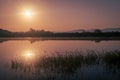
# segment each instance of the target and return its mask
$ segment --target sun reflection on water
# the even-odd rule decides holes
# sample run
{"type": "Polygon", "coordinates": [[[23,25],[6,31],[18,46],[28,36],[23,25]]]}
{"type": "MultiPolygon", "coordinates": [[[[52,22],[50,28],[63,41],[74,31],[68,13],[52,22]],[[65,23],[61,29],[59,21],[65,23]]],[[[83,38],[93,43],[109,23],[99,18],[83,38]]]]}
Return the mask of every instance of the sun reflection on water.
{"type": "Polygon", "coordinates": [[[31,51],[26,51],[22,54],[22,58],[27,61],[33,61],[35,58],[35,54],[31,51]]]}

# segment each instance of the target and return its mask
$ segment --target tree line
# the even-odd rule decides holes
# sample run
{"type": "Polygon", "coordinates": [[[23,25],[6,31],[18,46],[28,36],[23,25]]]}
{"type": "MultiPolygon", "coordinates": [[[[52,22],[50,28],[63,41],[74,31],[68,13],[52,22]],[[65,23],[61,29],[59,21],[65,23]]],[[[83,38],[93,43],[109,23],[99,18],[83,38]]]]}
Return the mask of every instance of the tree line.
{"type": "Polygon", "coordinates": [[[6,30],[0,29],[0,37],[120,37],[120,32],[103,32],[99,30],[100,29],[93,31],[95,32],[85,32],[77,33],[79,32],[73,33],[61,32],[57,32],[57,33],[49,31],[41,30],[35,30],[31,28],[29,31],[25,32],[13,32],[6,30]]]}

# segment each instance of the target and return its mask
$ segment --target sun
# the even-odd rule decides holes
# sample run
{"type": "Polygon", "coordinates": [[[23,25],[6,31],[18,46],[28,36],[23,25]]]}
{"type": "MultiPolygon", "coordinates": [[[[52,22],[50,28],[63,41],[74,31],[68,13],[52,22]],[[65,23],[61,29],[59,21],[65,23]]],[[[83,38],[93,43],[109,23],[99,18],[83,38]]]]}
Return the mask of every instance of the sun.
{"type": "Polygon", "coordinates": [[[30,11],[26,11],[24,12],[25,16],[32,16],[32,12],[30,11]]]}
{"type": "Polygon", "coordinates": [[[29,18],[35,17],[34,16],[34,12],[31,10],[24,10],[22,14],[23,14],[24,17],[28,19],[29,18]]]}

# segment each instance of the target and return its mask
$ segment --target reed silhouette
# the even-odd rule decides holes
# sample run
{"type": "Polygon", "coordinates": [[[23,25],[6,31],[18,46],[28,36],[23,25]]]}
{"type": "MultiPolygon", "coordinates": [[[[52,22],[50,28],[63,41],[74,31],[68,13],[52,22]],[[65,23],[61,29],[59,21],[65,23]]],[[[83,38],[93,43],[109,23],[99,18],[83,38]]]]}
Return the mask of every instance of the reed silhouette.
{"type": "MultiPolygon", "coordinates": [[[[94,79],[100,80],[104,80],[106,76],[103,76],[106,75],[110,73],[112,74],[116,74],[119,76],[116,76],[116,80],[118,80],[120,79],[119,74],[120,76],[119,70],[120,72],[120,50],[111,51],[107,52],[102,52],[102,53],[95,51],[90,50],[86,51],[87,55],[85,55],[84,56],[82,51],[65,52],[64,55],[57,54],[52,56],[45,56],[36,58],[36,60],[35,62],[31,62],[29,63],[17,58],[12,60],[11,61],[11,69],[16,71],[20,71],[28,73],[32,73],[32,78],[34,74],[34,80],[41,80],[39,79],[46,80],[60,80],[58,79],[67,80],[78,80],[80,79],[85,80],[89,80],[84,77],[83,79],[82,76],[79,75],[82,73],[77,73],[78,71],[82,72],[83,69],[86,68],[89,70],[93,65],[94,67],[94,68],[98,66],[102,67],[104,72],[104,75],[100,77],[96,78],[92,72],[90,73],[93,74],[91,80],[94,79]],[[81,77],[78,77],[79,76],[81,77]]],[[[86,77],[88,72],[89,74],[89,71],[86,73],[86,77]]],[[[111,78],[107,78],[105,79],[109,79],[111,78]]],[[[96,71],[95,71],[96,73],[98,72],[96,71]]],[[[32,80],[31,78],[30,80],[32,80]]]]}

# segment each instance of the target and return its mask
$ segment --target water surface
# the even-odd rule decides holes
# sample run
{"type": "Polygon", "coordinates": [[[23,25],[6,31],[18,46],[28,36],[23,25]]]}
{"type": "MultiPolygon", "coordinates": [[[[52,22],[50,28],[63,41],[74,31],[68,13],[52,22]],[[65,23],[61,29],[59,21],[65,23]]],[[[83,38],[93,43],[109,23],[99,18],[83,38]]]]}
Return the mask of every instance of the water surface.
{"type": "MultiPolygon", "coordinates": [[[[61,80],[59,79],[66,80],[77,80],[81,79],[86,80],[92,79],[90,80],[96,79],[103,80],[107,79],[112,80],[119,80],[120,72],[119,68],[116,68],[118,72],[117,72],[113,70],[106,70],[106,68],[104,64],[102,63],[98,65],[94,64],[93,64],[81,66],[80,62],[79,64],[76,68],[74,65],[75,69],[74,72],[68,73],[64,70],[64,66],[63,67],[60,63],[60,66],[62,66],[63,72],[58,72],[57,69],[52,71],[47,69],[42,69],[46,67],[39,68],[33,67],[33,63],[35,63],[38,57],[39,59],[45,56],[50,57],[54,56],[57,54],[61,55],[65,55],[66,53],[71,55],[71,51],[73,55],[74,54],[77,54],[76,51],[80,52],[81,51],[82,51],[81,55],[83,55],[87,54],[88,51],[95,51],[100,53],[98,54],[104,54],[104,52],[108,52],[113,51],[120,50],[120,42],[119,40],[113,41],[114,40],[107,41],[103,41],[99,42],[88,40],[43,40],[39,39],[35,40],[30,39],[20,40],[22,39],[14,40],[8,39],[6,40],[0,40],[1,41],[0,46],[0,80],[37,80],[41,79],[46,80],[61,80]],[[24,66],[20,66],[23,64],[24,66]],[[20,64],[22,64],[21,65],[17,65],[20,64]],[[31,69],[30,67],[31,67],[33,68],[31,69]],[[28,64],[29,66],[27,66],[28,64]],[[30,72],[29,70],[30,69],[30,72]]],[[[69,66],[64,65],[67,67],[67,68],[72,69],[73,65],[69,66]]],[[[72,58],[71,61],[74,61],[74,58],[72,58]]],[[[59,60],[58,59],[54,59],[57,60],[59,64],[59,60]]],[[[71,63],[67,64],[69,65],[71,63]]],[[[75,61],[76,63],[76,58],[75,61]]]]}

